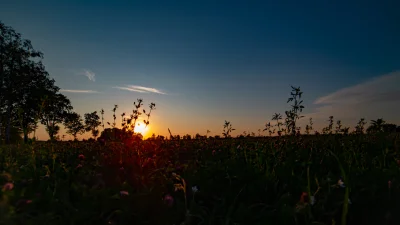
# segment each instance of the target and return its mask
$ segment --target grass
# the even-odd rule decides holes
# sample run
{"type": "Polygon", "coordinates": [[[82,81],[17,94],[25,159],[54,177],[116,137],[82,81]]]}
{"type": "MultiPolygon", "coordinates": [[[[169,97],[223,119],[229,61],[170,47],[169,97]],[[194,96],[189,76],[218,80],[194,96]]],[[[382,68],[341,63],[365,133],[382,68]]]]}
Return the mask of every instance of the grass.
{"type": "Polygon", "coordinates": [[[0,151],[0,165],[2,190],[0,196],[0,216],[2,224],[189,224],[378,224],[399,224],[400,206],[396,204],[400,199],[399,134],[368,134],[267,137],[259,137],[194,140],[149,140],[131,143],[113,142],[102,144],[98,142],[39,142],[27,145],[1,146],[0,151]]]}

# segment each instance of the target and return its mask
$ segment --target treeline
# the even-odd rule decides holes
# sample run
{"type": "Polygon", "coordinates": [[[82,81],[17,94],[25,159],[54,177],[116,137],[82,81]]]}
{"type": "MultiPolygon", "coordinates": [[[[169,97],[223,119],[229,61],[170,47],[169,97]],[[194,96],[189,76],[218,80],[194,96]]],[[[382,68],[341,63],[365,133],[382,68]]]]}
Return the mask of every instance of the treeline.
{"type": "MultiPolygon", "coordinates": [[[[104,109],[100,111],[101,116],[95,111],[91,113],[86,113],[83,118],[78,113],[74,112],[70,101],[67,97],[60,93],[60,88],[55,85],[55,80],[50,77],[42,62],[43,58],[43,53],[34,49],[30,41],[22,38],[20,33],[16,32],[12,27],[6,25],[0,21],[0,143],[14,143],[20,141],[22,135],[25,143],[29,141],[28,136],[31,132],[35,135],[36,130],[40,124],[44,125],[46,130],[49,135],[50,140],[61,139],[58,135],[61,124],[65,127],[66,133],[72,135],[76,139],[77,135],[90,132],[95,139],[99,134],[99,127],[103,128],[102,136],[109,136],[110,130],[113,136],[121,136],[116,134],[116,113],[117,106],[114,107],[114,123],[108,123],[111,128],[105,128],[104,123],[104,109]]],[[[147,127],[151,112],[155,107],[154,103],[149,104],[150,111],[142,109],[143,101],[139,99],[134,104],[135,108],[129,118],[125,117],[125,113],[121,114],[122,120],[122,129],[126,135],[133,135],[135,124],[139,117],[143,114],[146,118],[143,122],[147,127]]]]}
{"type": "Polygon", "coordinates": [[[28,135],[35,132],[39,124],[43,124],[51,140],[55,140],[62,124],[66,127],[68,133],[76,138],[77,134],[87,131],[92,131],[93,136],[97,136],[99,132],[96,128],[100,125],[99,118],[96,112],[85,114],[85,125],[80,115],[74,112],[70,101],[67,97],[60,93],[60,88],[55,85],[55,80],[51,79],[42,62],[43,57],[43,53],[34,49],[30,41],[22,38],[20,33],[18,33],[11,27],[6,25],[0,21],[0,141],[3,143],[12,143],[20,141],[22,135],[25,143],[28,142],[28,135]]]}
{"type": "Polygon", "coordinates": [[[71,111],[72,107],[67,97],[59,93],[60,88],[55,85],[55,80],[50,78],[42,62],[43,56],[41,52],[34,49],[30,41],[22,38],[14,29],[4,24],[0,21],[0,120],[1,126],[0,133],[2,140],[9,144],[12,140],[11,137],[15,137],[13,134],[22,132],[26,143],[28,139],[28,134],[32,132],[37,128],[39,123],[44,124],[51,138],[53,138],[59,128],[58,126],[65,114],[71,111]]]}
{"type": "MultiPolygon", "coordinates": [[[[148,125],[151,112],[156,108],[154,103],[149,104],[149,111],[142,109],[143,102],[140,98],[134,105],[134,109],[130,117],[126,117],[125,113],[121,114],[121,129],[116,127],[116,116],[117,104],[113,110],[113,123],[106,122],[111,128],[104,129],[104,110],[100,110],[101,118],[96,111],[84,114],[83,118],[78,113],[74,112],[70,100],[60,92],[60,88],[55,85],[55,80],[50,77],[43,64],[43,53],[34,49],[30,41],[25,39],[11,27],[4,24],[0,20],[0,143],[14,143],[20,141],[22,135],[25,143],[29,141],[28,135],[35,132],[39,124],[43,124],[51,140],[61,139],[58,135],[61,123],[66,128],[67,134],[71,135],[76,139],[77,135],[90,131],[94,139],[100,134],[98,127],[102,127],[103,131],[100,137],[104,139],[119,139],[123,137],[132,137],[136,123],[141,115],[145,116],[144,125],[148,125]]],[[[281,114],[275,113],[272,118],[274,125],[270,122],[265,125],[265,129],[259,129],[257,134],[244,132],[237,137],[264,136],[261,133],[266,131],[271,136],[275,134],[279,136],[300,134],[300,128],[297,123],[303,108],[301,97],[303,92],[298,88],[292,87],[291,96],[286,103],[291,102],[291,110],[285,111],[286,118],[282,118],[281,114]]],[[[387,132],[400,132],[400,127],[394,124],[388,124],[382,119],[372,120],[370,126],[366,128],[367,123],[363,118],[358,122],[353,132],[349,132],[350,127],[344,127],[340,120],[334,121],[332,115],[329,120],[329,125],[322,130],[322,134],[337,134],[387,132]]],[[[169,129],[171,139],[203,139],[208,137],[209,130],[205,136],[198,134],[193,137],[189,135],[180,136],[172,134],[169,129]]],[[[230,122],[225,121],[222,137],[231,137],[231,132],[235,130],[230,122]]],[[[320,133],[312,129],[313,123],[310,117],[309,122],[305,128],[304,134],[320,133]]],[[[217,134],[214,138],[221,138],[217,134]]],[[[157,137],[163,139],[163,135],[157,137]]],[[[156,138],[153,134],[152,139],[156,138]]]]}

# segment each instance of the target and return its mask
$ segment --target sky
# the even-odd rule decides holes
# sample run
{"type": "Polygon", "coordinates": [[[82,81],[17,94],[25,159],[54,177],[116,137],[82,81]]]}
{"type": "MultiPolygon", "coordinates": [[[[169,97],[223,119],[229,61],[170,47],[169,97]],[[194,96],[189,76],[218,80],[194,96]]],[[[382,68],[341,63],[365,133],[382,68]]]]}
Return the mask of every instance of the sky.
{"type": "MultiPolygon", "coordinates": [[[[232,135],[263,129],[274,113],[283,113],[291,107],[287,102],[292,86],[301,86],[305,108],[299,125],[305,125],[311,116],[317,129],[327,126],[329,116],[342,120],[344,125],[353,128],[362,116],[368,120],[382,118],[388,122],[400,124],[398,113],[400,106],[400,28],[400,1],[202,1],[74,1],[36,1],[2,0],[0,4],[0,20],[7,25],[11,26],[25,38],[31,40],[34,48],[44,53],[43,61],[47,70],[65,95],[70,99],[75,111],[81,114],[105,109],[105,121],[112,122],[112,108],[117,104],[117,124],[121,120],[119,115],[124,112],[130,115],[135,99],[142,98],[146,109],[152,101],[157,105],[151,116],[147,136],[153,134],[168,135],[168,128],[175,134],[198,134],[222,135],[224,120],[230,121],[236,130],[232,135]]],[[[36,135],[41,139],[49,139],[44,129],[40,128],[36,135]]]]}

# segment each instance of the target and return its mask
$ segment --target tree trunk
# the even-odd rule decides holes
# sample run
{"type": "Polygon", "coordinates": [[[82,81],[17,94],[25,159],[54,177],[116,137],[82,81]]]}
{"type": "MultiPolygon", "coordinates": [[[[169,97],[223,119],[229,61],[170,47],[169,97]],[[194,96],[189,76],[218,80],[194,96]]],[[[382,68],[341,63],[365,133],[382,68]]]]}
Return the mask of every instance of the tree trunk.
{"type": "Polygon", "coordinates": [[[27,129],[24,128],[24,132],[23,130],[24,136],[24,143],[27,144],[28,142],[28,134],[27,129]]]}

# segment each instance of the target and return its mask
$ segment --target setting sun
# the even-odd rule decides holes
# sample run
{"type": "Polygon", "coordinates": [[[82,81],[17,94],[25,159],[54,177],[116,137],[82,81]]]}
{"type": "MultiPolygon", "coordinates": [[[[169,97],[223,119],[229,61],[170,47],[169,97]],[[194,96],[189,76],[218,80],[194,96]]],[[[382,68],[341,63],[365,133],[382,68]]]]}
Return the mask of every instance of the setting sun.
{"type": "Polygon", "coordinates": [[[144,138],[146,134],[149,129],[149,126],[145,127],[145,124],[141,123],[136,123],[134,130],[135,133],[139,133],[142,134],[142,135],[144,138]]]}

